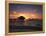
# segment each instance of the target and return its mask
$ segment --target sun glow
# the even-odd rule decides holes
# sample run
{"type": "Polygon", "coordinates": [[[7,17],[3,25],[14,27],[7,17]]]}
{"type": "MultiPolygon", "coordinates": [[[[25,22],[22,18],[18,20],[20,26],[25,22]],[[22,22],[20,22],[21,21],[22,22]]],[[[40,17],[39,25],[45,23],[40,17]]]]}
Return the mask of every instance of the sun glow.
{"type": "Polygon", "coordinates": [[[25,14],[19,14],[19,16],[24,16],[25,18],[26,19],[30,18],[25,14]]]}
{"type": "Polygon", "coordinates": [[[16,13],[10,14],[11,19],[12,17],[13,19],[21,16],[25,17],[25,19],[29,19],[27,18],[34,19],[40,19],[41,17],[42,16],[38,17],[40,16],[36,13],[18,13],[14,12],[16,13]]]}
{"type": "Polygon", "coordinates": [[[38,15],[36,14],[31,14],[31,18],[35,18],[34,19],[38,18],[38,15]]]}
{"type": "Polygon", "coordinates": [[[37,18],[37,14],[21,14],[23,13],[19,14],[19,16],[24,16],[26,19],[31,18],[32,20],[32,18],[36,19],[37,18]]]}

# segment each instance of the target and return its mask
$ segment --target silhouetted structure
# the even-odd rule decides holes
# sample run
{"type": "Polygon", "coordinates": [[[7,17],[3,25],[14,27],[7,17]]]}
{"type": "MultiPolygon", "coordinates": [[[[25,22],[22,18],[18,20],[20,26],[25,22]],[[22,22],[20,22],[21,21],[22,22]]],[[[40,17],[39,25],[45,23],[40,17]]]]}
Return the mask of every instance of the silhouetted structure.
{"type": "Polygon", "coordinates": [[[18,18],[18,19],[23,20],[26,18],[22,16],[21,16],[19,17],[18,18]]]}
{"type": "Polygon", "coordinates": [[[21,16],[17,18],[19,19],[16,20],[16,26],[24,26],[25,20],[24,22],[25,17],[21,16]]]}

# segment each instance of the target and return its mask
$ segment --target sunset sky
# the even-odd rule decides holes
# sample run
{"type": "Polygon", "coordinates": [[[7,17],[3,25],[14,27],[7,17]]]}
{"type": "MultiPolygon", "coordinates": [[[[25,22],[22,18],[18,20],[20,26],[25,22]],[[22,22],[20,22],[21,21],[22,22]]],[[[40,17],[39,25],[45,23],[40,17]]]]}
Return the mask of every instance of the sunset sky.
{"type": "Polygon", "coordinates": [[[10,17],[12,19],[14,19],[18,17],[23,16],[27,19],[29,18],[32,19],[42,19],[43,15],[42,17],[43,13],[42,8],[42,5],[38,5],[30,4],[9,4],[10,17]]]}

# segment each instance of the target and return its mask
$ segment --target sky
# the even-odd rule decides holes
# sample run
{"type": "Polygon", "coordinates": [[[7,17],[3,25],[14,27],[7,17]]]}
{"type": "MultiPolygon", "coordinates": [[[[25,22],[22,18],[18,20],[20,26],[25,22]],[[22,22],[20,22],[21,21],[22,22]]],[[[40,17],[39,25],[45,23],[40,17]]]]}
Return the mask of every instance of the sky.
{"type": "Polygon", "coordinates": [[[20,16],[24,16],[26,19],[31,18],[31,19],[34,18],[32,19],[36,18],[34,19],[38,18],[41,19],[43,14],[42,7],[42,5],[38,5],[30,4],[16,4],[12,3],[12,5],[10,2],[9,6],[10,18],[16,18],[20,16]]]}

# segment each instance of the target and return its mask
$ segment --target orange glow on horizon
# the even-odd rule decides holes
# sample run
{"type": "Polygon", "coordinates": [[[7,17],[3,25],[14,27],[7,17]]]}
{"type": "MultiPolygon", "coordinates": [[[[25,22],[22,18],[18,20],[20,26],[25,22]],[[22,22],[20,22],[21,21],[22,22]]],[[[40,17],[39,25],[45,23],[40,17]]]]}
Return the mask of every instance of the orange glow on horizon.
{"type": "Polygon", "coordinates": [[[34,19],[41,19],[42,17],[41,16],[39,17],[40,16],[36,13],[18,13],[14,12],[13,14],[10,14],[10,18],[14,18],[12,19],[22,16],[26,18],[24,19],[29,19],[27,18],[34,19]]]}
{"type": "Polygon", "coordinates": [[[25,14],[19,14],[19,16],[23,16],[27,19],[30,17],[25,14]]]}

